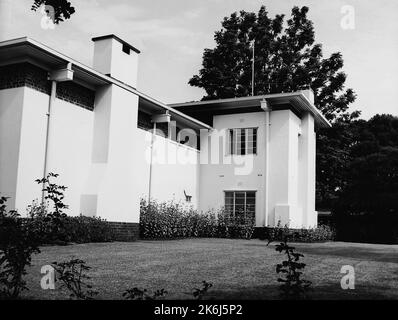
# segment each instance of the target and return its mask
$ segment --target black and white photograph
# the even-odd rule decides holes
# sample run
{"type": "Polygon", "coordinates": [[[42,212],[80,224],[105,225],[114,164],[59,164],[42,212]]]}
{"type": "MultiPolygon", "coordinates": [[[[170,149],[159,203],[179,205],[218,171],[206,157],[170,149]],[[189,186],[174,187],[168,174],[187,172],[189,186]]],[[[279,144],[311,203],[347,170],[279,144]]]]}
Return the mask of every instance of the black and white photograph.
{"type": "Polygon", "coordinates": [[[308,301],[393,301],[398,299],[398,2],[393,0],[372,1],[368,0],[196,0],[0,0],[0,305],[64,301],[95,306],[97,301],[144,308],[141,319],[248,318],[256,307],[293,303],[297,311],[308,301]]]}

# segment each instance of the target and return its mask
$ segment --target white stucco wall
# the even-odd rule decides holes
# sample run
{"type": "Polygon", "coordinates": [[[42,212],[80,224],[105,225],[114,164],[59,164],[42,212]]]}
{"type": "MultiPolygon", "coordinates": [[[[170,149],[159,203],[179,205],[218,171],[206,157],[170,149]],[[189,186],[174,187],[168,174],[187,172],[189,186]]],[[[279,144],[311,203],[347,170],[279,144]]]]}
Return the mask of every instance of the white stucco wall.
{"type": "Polygon", "coordinates": [[[64,201],[69,207],[68,214],[75,216],[81,214],[80,201],[80,197],[86,181],[91,163],[92,145],[94,116],[94,112],[62,100],[56,99],[52,107],[50,126],[48,150],[48,166],[47,171],[59,174],[59,177],[55,181],[59,184],[68,187],[65,192],[65,197],[64,201]]]}
{"type": "Polygon", "coordinates": [[[315,205],[316,163],[316,135],[314,131],[314,117],[308,113],[303,116],[301,123],[301,135],[299,139],[299,204],[302,208],[303,218],[302,222],[304,227],[317,227],[317,213],[315,210],[315,205]]]}
{"type": "MultiPolygon", "coordinates": [[[[152,175],[152,181],[151,198],[160,201],[174,201],[198,207],[199,197],[199,151],[193,148],[182,145],[158,135],[156,135],[154,141],[152,175]],[[187,194],[192,196],[191,203],[187,203],[184,194],[184,189],[187,194]]],[[[137,153],[136,153],[138,168],[136,175],[137,179],[141,181],[140,188],[140,196],[148,200],[149,184],[149,168],[150,158],[151,132],[139,129],[137,139],[139,143],[137,153]]]]}
{"type": "MultiPolygon", "coordinates": [[[[87,179],[81,200],[81,211],[88,215],[97,215],[110,221],[133,222],[139,222],[139,201],[141,197],[148,198],[150,158],[151,132],[137,128],[138,102],[137,96],[116,86],[107,86],[98,91],[96,98],[92,160],[87,179]]],[[[199,169],[197,163],[198,151],[178,144],[162,137],[156,136],[155,141],[152,174],[152,198],[161,201],[185,201],[184,190],[192,196],[192,205],[197,206],[198,192],[199,169]],[[180,161],[186,159],[186,164],[180,161]]]]}
{"type": "Polygon", "coordinates": [[[292,228],[316,226],[315,200],[315,145],[314,122],[313,117],[308,114],[304,116],[303,121],[290,110],[276,110],[270,112],[269,165],[268,216],[265,217],[265,116],[265,112],[214,116],[213,121],[214,130],[201,139],[200,192],[200,209],[204,211],[219,208],[225,204],[224,191],[256,191],[256,226],[275,226],[279,220],[282,225],[288,224],[292,228]],[[227,154],[228,149],[225,145],[227,129],[238,128],[249,128],[257,126],[257,155],[232,156],[227,154]],[[217,142],[220,138],[224,146],[221,151],[217,146],[217,142]]]}
{"type": "Polygon", "coordinates": [[[0,90],[0,195],[3,196],[9,197],[8,205],[14,209],[17,184],[17,180],[19,153],[19,145],[21,134],[21,129],[22,115],[24,96],[24,88],[14,88],[10,89],[0,90]]]}
{"type": "MultiPolygon", "coordinates": [[[[41,201],[41,186],[34,181],[43,176],[45,152],[45,145],[47,121],[47,114],[49,99],[48,95],[28,87],[22,87],[14,89],[1,90],[0,117],[1,142],[0,147],[0,185],[12,198],[9,203],[11,207],[17,209],[21,215],[26,214],[26,208],[35,200],[41,201]],[[16,190],[13,194],[6,190],[6,185],[12,186],[16,190]]],[[[58,173],[59,177],[54,182],[68,187],[65,193],[65,203],[69,205],[68,215],[80,215],[80,195],[88,173],[88,169],[91,162],[91,155],[93,128],[93,112],[59,99],[55,99],[51,113],[48,152],[48,172],[58,173]]]]}
{"type": "Polygon", "coordinates": [[[22,121],[20,128],[21,132],[19,152],[17,190],[15,207],[21,214],[25,214],[27,206],[31,204],[33,200],[41,201],[42,187],[35,182],[36,179],[40,179],[43,175],[44,165],[45,141],[46,132],[47,114],[49,100],[49,96],[43,93],[24,86],[24,97],[22,121]]]}
{"type": "Polygon", "coordinates": [[[136,136],[137,130],[138,100],[137,96],[115,85],[109,85],[97,90],[95,108],[93,146],[91,153],[91,161],[85,186],[81,198],[81,211],[88,215],[97,215],[110,221],[131,222],[139,222],[139,185],[141,181],[137,180],[135,176],[136,169],[135,157],[137,150],[137,141],[136,136]]]}
{"type": "Polygon", "coordinates": [[[264,138],[265,116],[264,112],[257,113],[248,113],[214,116],[213,123],[214,131],[210,132],[208,138],[201,137],[200,194],[200,210],[205,211],[212,209],[218,209],[224,205],[224,192],[241,190],[246,191],[256,191],[256,225],[262,225],[264,220],[262,213],[264,210],[264,179],[263,175],[264,169],[264,157],[265,155],[263,146],[265,142],[264,138]],[[257,128],[257,155],[229,155],[228,152],[226,135],[228,129],[235,128],[248,128],[253,127],[257,128]]]}
{"type": "Polygon", "coordinates": [[[107,39],[96,40],[94,44],[94,50],[93,65],[95,69],[104,74],[109,74],[113,77],[133,87],[137,88],[138,62],[138,53],[133,50],[130,50],[130,55],[122,51],[123,44],[115,39],[113,38],[105,38],[107,39]]]}
{"type": "Polygon", "coordinates": [[[293,228],[302,226],[302,214],[298,205],[298,137],[301,120],[295,114],[289,110],[271,111],[270,122],[270,153],[269,157],[270,161],[269,174],[269,225],[276,225],[279,220],[282,226],[286,224],[293,228]]]}

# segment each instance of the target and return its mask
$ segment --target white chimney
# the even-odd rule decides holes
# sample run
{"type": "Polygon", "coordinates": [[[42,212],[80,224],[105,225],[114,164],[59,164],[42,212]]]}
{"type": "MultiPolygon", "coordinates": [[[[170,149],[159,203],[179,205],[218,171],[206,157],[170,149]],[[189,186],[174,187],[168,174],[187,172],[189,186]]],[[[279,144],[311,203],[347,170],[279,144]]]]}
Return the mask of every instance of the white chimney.
{"type": "Polygon", "coordinates": [[[138,56],[140,51],[118,37],[112,34],[93,38],[94,46],[93,68],[106,75],[110,76],[135,88],[137,87],[138,63],[138,56]]]}

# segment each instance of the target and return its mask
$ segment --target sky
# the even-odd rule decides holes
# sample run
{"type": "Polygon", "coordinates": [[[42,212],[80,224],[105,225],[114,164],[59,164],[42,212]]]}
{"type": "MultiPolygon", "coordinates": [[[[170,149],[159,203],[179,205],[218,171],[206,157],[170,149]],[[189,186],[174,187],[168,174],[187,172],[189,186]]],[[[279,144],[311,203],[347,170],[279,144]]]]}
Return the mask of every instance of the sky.
{"type": "Polygon", "coordinates": [[[24,36],[28,36],[61,52],[87,65],[92,66],[93,46],[91,37],[114,33],[141,50],[137,89],[165,103],[173,103],[200,100],[205,93],[202,89],[189,86],[187,81],[201,69],[203,49],[215,47],[214,32],[221,29],[221,22],[224,17],[241,10],[256,12],[265,4],[270,15],[281,14],[289,16],[293,6],[308,6],[310,10],[308,16],[314,23],[316,42],[322,43],[325,58],[337,51],[341,52],[345,63],[343,69],[347,74],[346,88],[353,88],[357,95],[357,101],[351,105],[351,110],[361,110],[363,119],[368,119],[377,113],[398,114],[398,0],[383,0],[379,1],[363,0],[342,1],[318,0],[307,1],[275,0],[264,1],[254,0],[99,0],[70,0],[77,11],[69,20],[62,22],[53,29],[42,29],[41,24],[42,13],[29,10],[34,0],[0,0],[0,41],[24,36]]]}

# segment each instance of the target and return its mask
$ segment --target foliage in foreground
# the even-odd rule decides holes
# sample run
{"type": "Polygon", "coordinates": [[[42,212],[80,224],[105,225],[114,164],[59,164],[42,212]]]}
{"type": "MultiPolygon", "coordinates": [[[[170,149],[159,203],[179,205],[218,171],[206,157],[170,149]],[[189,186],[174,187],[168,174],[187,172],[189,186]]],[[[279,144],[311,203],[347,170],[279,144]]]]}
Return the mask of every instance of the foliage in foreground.
{"type": "MultiPolygon", "coordinates": [[[[28,207],[28,218],[23,218],[15,211],[7,211],[6,203],[7,197],[0,197],[0,299],[17,299],[22,291],[27,290],[26,283],[23,277],[26,275],[26,267],[31,265],[31,259],[32,255],[40,252],[39,246],[45,244],[65,244],[69,242],[80,242],[111,241],[113,235],[111,227],[104,221],[98,218],[81,217],[69,217],[63,212],[69,207],[63,203],[65,187],[52,182],[52,178],[58,178],[57,174],[49,173],[47,177],[35,181],[42,185],[45,196],[46,204],[40,204],[34,203],[28,207]]],[[[59,277],[63,281],[67,276],[71,282],[77,276],[76,272],[82,272],[86,266],[80,261],[74,261],[69,264],[57,265],[57,269],[63,268],[63,274],[59,277]],[[79,271],[75,270],[78,265],[79,271]]],[[[75,295],[82,297],[80,288],[71,286],[75,291],[75,295]]]]}
{"type": "Polygon", "coordinates": [[[140,207],[140,236],[144,239],[170,239],[194,237],[209,237],[232,238],[239,238],[250,239],[254,230],[254,219],[246,218],[241,215],[233,217],[223,210],[216,212],[211,211],[204,213],[200,213],[191,207],[187,207],[175,202],[159,202],[152,200],[149,205],[146,200],[142,199],[140,207]]]}
{"type": "Polygon", "coordinates": [[[128,289],[123,293],[123,297],[127,300],[153,300],[160,299],[166,296],[168,292],[167,291],[163,289],[157,290],[151,294],[149,293],[147,289],[140,289],[136,287],[132,288],[134,289],[128,289]]]}
{"type": "Polygon", "coordinates": [[[197,299],[198,300],[202,300],[205,295],[208,291],[213,285],[214,284],[204,281],[202,283],[202,288],[194,288],[193,291],[193,297],[197,299]]]}
{"type": "Polygon", "coordinates": [[[0,299],[17,299],[23,290],[27,290],[26,283],[23,278],[26,274],[26,267],[31,265],[31,255],[40,252],[38,245],[39,243],[37,236],[29,221],[23,221],[15,211],[7,211],[6,204],[7,198],[1,196],[0,201],[0,299]]]}
{"type": "Polygon", "coordinates": [[[78,259],[72,259],[69,261],[59,262],[53,262],[52,265],[55,271],[56,275],[55,277],[56,281],[61,281],[62,283],[61,287],[65,287],[70,293],[70,299],[87,300],[92,300],[99,292],[92,290],[92,285],[85,282],[91,278],[85,273],[92,268],[86,265],[85,261],[78,259]]]}
{"type": "Polygon", "coordinates": [[[296,252],[295,247],[289,246],[287,242],[287,237],[285,240],[276,246],[275,250],[286,255],[286,259],[276,266],[276,270],[277,274],[281,274],[283,275],[276,280],[282,283],[280,287],[281,293],[282,298],[287,299],[301,299],[307,297],[307,293],[311,285],[311,281],[303,279],[302,280],[303,270],[307,264],[300,262],[300,258],[304,257],[304,255],[296,252]]]}

